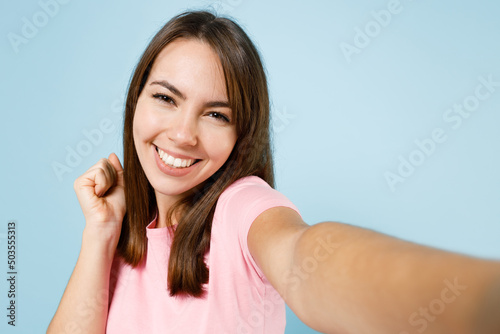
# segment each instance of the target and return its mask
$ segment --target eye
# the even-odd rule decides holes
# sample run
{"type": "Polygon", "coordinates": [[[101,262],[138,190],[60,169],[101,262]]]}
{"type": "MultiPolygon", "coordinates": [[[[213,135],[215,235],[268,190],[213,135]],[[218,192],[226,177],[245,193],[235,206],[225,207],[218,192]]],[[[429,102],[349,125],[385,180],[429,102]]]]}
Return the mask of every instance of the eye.
{"type": "Polygon", "coordinates": [[[161,101],[162,102],[175,105],[175,101],[170,97],[167,95],[159,93],[155,93],[157,94],[153,94],[152,97],[156,99],[161,101]]]}
{"type": "Polygon", "coordinates": [[[209,116],[216,119],[216,120],[228,123],[230,122],[229,117],[228,117],[222,113],[218,112],[209,112],[208,115],[209,116]]]}

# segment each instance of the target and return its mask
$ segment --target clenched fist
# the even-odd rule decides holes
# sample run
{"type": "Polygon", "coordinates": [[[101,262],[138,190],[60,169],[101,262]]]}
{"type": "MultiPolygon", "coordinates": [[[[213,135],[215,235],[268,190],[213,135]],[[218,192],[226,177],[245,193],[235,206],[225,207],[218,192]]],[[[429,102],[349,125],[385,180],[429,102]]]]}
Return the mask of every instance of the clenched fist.
{"type": "Polygon", "coordinates": [[[85,229],[93,232],[92,234],[98,236],[102,236],[103,240],[107,240],[117,244],[121,230],[122,221],[126,210],[125,201],[124,186],[123,169],[117,156],[113,153],[106,159],[102,159],[74,181],[74,188],[87,223],[85,229]]]}

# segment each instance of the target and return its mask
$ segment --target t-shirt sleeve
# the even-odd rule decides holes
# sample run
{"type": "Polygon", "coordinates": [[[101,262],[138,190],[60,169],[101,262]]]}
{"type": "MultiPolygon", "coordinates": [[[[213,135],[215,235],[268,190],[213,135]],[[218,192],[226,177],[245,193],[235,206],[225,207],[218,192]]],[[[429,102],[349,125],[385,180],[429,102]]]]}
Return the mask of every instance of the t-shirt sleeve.
{"type": "Polygon", "coordinates": [[[243,257],[248,267],[254,271],[261,279],[265,279],[265,276],[252,257],[248,248],[247,237],[251,225],[260,214],[269,209],[275,207],[288,207],[301,214],[292,202],[288,198],[278,191],[272,188],[263,180],[255,176],[249,176],[239,180],[225,190],[219,199],[221,206],[221,219],[224,219],[223,223],[230,232],[230,234],[236,238],[243,257]]]}

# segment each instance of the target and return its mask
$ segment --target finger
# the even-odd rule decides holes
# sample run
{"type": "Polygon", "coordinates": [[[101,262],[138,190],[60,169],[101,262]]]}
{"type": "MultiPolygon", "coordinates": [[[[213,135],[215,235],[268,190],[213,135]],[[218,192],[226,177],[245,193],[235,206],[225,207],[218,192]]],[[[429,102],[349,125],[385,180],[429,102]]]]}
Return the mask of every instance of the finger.
{"type": "Polygon", "coordinates": [[[109,179],[109,176],[107,176],[101,162],[99,162],[78,178],[74,181],[74,188],[79,199],[89,199],[95,196],[102,196],[109,187],[107,179],[109,179]]]}
{"type": "Polygon", "coordinates": [[[115,184],[116,180],[116,172],[114,168],[110,162],[106,159],[102,158],[93,166],[87,171],[88,175],[94,176],[90,178],[95,179],[94,174],[97,173],[104,173],[106,180],[107,183],[110,183],[109,187],[113,186],[115,184]]]}
{"type": "Polygon", "coordinates": [[[123,168],[118,157],[117,157],[115,153],[111,153],[108,158],[109,163],[112,165],[116,173],[116,183],[119,187],[124,185],[123,174],[123,168]]]}
{"type": "Polygon", "coordinates": [[[94,190],[95,193],[98,197],[102,197],[107,191],[115,185],[117,177],[116,172],[113,166],[108,159],[103,158],[96,164],[96,168],[94,170],[94,181],[95,185],[94,190]]]}
{"type": "Polygon", "coordinates": [[[95,195],[99,197],[102,197],[111,186],[112,188],[113,182],[113,178],[110,173],[109,170],[105,170],[108,168],[105,167],[96,169],[94,174],[93,175],[94,180],[93,180],[95,185],[94,190],[95,195]]]}

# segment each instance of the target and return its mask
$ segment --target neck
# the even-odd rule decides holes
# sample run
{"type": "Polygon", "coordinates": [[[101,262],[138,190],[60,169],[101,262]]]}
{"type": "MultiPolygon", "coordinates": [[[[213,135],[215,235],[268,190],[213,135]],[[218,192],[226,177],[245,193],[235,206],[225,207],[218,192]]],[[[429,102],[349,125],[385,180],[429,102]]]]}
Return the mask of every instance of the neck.
{"type": "Polygon", "coordinates": [[[156,224],[156,228],[166,227],[170,225],[175,225],[178,223],[177,214],[180,211],[176,210],[172,215],[171,219],[169,224],[168,215],[169,211],[177,201],[181,200],[181,197],[166,196],[160,193],[156,193],[156,199],[158,211],[157,221],[156,224]]]}

